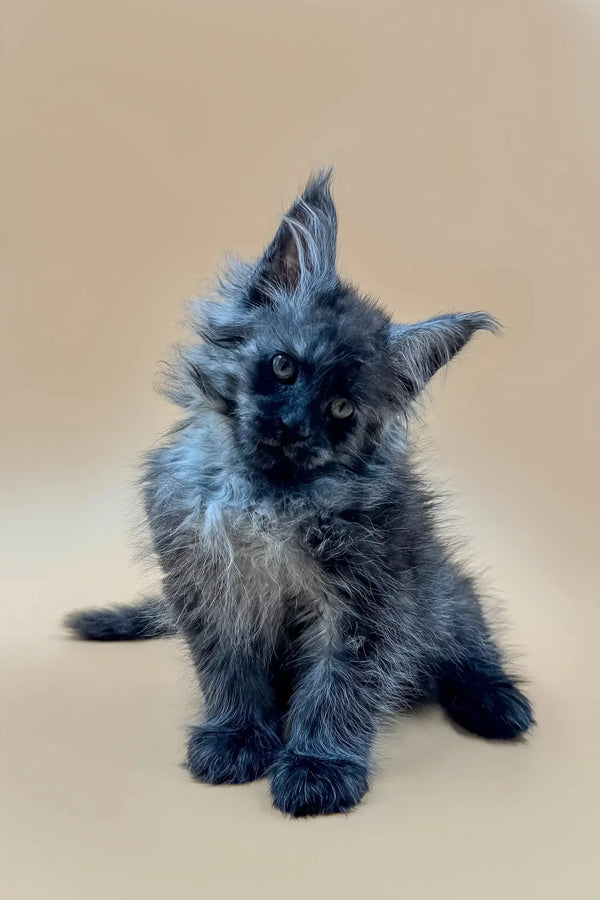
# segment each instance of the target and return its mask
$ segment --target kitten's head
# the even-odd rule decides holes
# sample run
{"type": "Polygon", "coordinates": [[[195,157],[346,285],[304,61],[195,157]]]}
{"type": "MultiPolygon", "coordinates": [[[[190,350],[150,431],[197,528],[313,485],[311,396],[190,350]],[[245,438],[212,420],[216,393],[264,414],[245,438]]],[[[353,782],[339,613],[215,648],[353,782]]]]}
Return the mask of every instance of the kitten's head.
{"type": "Polygon", "coordinates": [[[197,412],[209,406],[228,419],[233,436],[248,464],[281,481],[303,480],[334,466],[360,467],[372,456],[389,424],[405,416],[430,377],[456,354],[477,329],[495,330],[495,319],[481,312],[440,316],[415,325],[394,325],[382,309],[340,280],[335,267],[337,222],[328,172],[314,176],[283,219],[273,241],[255,265],[233,263],[220,286],[219,301],[198,301],[195,325],[204,342],[185,351],[183,376],[179,379],[174,399],[197,412]]]}

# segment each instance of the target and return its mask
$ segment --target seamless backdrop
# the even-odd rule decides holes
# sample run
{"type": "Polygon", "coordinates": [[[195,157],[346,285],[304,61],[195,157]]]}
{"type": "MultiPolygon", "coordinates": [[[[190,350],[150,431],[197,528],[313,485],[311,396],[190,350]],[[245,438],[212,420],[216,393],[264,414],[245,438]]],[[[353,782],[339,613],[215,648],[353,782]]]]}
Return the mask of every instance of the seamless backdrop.
{"type": "Polygon", "coordinates": [[[548,0],[320,0],[203,2],[196,0],[4,0],[5,250],[0,362],[2,382],[1,699],[2,878],[10,900],[282,897],[479,900],[597,896],[598,790],[598,353],[600,274],[600,6],[591,2],[548,0]],[[127,601],[153,581],[153,572],[134,564],[135,461],[172,421],[176,412],[152,391],[153,376],[179,336],[182,301],[203,289],[227,249],[252,256],[268,242],[282,210],[312,168],[334,163],[342,271],[406,321],[446,310],[487,308],[505,324],[502,338],[480,335],[432,387],[419,435],[427,466],[456,497],[449,510],[470,537],[470,552],[492,601],[503,601],[506,635],[529,682],[539,724],[526,744],[495,746],[456,733],[434,709],[398,725],[379,746],[379,775],[365,803],[352,816],[291,823],[270,809],[266,782],[231,789],[196,786],[182,769],[185,727],[201,709],[184,655],[174,642],[105,646],[81,645],[62,636],[59,618],[72,606],[127,601]]]}

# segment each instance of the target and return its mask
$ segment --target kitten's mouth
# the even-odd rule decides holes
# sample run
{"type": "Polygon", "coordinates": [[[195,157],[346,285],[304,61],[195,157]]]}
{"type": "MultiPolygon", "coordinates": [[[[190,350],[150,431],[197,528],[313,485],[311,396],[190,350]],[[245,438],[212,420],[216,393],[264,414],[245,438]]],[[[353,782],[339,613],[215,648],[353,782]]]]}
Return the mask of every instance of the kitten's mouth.
{"type": "Polygon", "coordinates": [[[300,442],[294,443],[285,443],[280,440],[273,438],[264,437],[259,441],[269,453],[270,450],[274,457],[283,458],[292,462],[297,463],[309,459],[315,455],[314,451],[304,443],[300,442]]]}
{"type": "Polygon", "coordinates": [[[298,471],[309,471],[317,468],[327,463],[330,457],[329,453],[322,449],[312,447],[305,442],[283,443],[280,439],[262,436],[259,441],[259,446],[263,452],[259,454],[268,469],[276,469],[282,466],[292,466],[298,471]]]}
{"type": "Polygon", "coordinates": [[[260,443],[278,452],[287,458],[292,459],[303,458],[314,454],[313,448],[303,441],[291,442],[282,441],[281,439],[264,436],[260,438],[260,443]]]}

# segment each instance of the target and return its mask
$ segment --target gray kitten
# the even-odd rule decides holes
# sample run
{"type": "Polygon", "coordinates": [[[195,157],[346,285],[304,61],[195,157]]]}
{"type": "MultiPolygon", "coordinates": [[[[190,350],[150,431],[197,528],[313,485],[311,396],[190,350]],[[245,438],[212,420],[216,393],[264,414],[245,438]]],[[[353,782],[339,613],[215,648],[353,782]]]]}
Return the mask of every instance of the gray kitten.
{"type": "Polygon", "coordinates": [[[496,330],[496,321],[484,312],[444,315],[413,325],[392,324],[384,311],[339,278],[335,267],[337,221],[327,172],[313,177],[283,220],[270,246],[256,264],[233,263],[213,302],[197,302],[194,328],[202,340],[185,350],[169,391],[186,416],[147,457],[143,483],[147,516],[164,576],[162,598],[134,607],[73,613],[67,623],[81,637],[99,640],[147,638],[176,631],[187,641],[205,699],[205,719],[189,737],[188,766],[195,779],[212,783],[241,783],[269,775],[274,806],[295,817],[351,810],[367,791],[374,736],[386,716],[421,702],[437,701],[461,727],[487,738],[515,739],[533,724],[531,706],[505,670],[471,579],[460,569],[436,532],[431,497],[413,470],[407,447],[407,425],[415,399],[430,379],[479,329],[496,330]]]}

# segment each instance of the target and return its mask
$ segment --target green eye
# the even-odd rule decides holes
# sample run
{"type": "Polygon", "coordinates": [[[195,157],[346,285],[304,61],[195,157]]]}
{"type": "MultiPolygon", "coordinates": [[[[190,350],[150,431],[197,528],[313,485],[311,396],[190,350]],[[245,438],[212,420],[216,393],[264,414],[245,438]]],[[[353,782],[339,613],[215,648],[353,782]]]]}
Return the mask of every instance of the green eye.
{"type": "Polygon", "coordinates": [[[296,360],[286,354],[281,353],[274,356],[271,361],[272,370],[277,379],[283,383],[288,384],[294,383],[297,377],[298,371],[298,366],[296,360]]]}
{"type": "Polygon", "coordinates": [[[354,405],[349,400],[339,397],[341,398],[335,398],[330,404],[330,412],[333,417],[339,419],[346,419],[352,416],[354,412],[354,405]]]}

